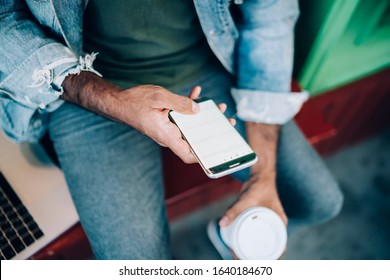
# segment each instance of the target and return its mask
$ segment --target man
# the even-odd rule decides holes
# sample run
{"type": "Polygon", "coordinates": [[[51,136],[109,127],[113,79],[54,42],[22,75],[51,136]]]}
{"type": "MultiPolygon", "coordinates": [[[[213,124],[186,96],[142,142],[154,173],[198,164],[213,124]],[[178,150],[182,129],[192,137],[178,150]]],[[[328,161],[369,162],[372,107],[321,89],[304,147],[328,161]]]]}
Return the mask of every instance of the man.
{"type": "Polygon", "coordinates": [[[305,93],[289,94],[292,63],[293,27],[298,15],[297,2],[290,0],[253,0],[239,1],[209,0],[163,1],[159,0],[127,1],[79,0],[53,1],[14,0],[1,3],[0,30],[0,90],[2,130],[16,141],[37,141],[48,129],[82,223],[97,258],[108,259],[162,259],[171,257],[161,178],[160,146],[167,146],[186,163],[196,162],[188,146],[167,116],[169,109],[188,114],[196,114],[199,108],[192,100],[199,96],[201,85],[203,94],[215,100],[230,116],[237,114],[238,118],[236,128],[247,140],[260,159],[252,168],[239,172],[234,175],[244,182],[244,189],[237,201],[225,214],[219,223],[222,227],[230,224],[238,214],[250,207],[259,205],[273,209],[289,227],[324,222],[337,215],[341,207],[342,197],[337,185],[319,157],[306,142],[294,123],[290,121],[306,98],[305,93]]]}

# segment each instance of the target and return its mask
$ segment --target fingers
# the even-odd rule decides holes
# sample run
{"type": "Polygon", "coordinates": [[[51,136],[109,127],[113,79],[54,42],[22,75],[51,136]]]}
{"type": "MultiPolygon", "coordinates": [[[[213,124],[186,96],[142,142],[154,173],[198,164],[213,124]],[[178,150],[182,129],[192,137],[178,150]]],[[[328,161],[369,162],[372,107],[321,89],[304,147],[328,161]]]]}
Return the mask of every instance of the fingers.
{"type": "Polygon", "coordinates": [[[224,215],[219,222],[220,227],[224,227],[229,226],[237,217],[239,215],[244,211],[252,207],[259,206],[267,207],[272,210],[281,217],[283,222],[287,227],[288,219],[280,202],[279,198],[274,198],[274,202],[266,201],[260,202],[248,196],[244,199],[240,199],[231,207],[226,211],[224,215]]]}
{"type": "MultiPolygon", "coordinates": [[[[225,103],[222,103],[218,104],[218,106],[219,110],[223,113],[225,113],[226,109],[227,109],[227,105],[225,103]]],[[[229,121],[233,127],[234,126],[236,125],[236,120],[232,118],[229,118],[229,121]]]]}
{"type": "Polygon", "coordinates": [[[197,162],[196,158],[195,157],[191,151],[189,146],[187,142],[185,140],[181,139],[177,141],[176,141],[174,145],[168,145],[168,146],[177,156],[183,160],[183,162],[189,164],[197,162]]]}
{"type": "Polygon", "coordinates": [[[195,100],[199,98],[201,91],[201,87],[199,86],[195,86],[191,91],[189,95],[189,98],[193,100],[195,100]]]}
{"type": "Polygon", "coordinates": [[[227,105],[225,103],[222,103],[218,104],[218,106],[219,110],[223,113],[225,113],[226,109],[227,109],[227,105]]]}
{"type": "Polygon", "coordinates": [[[164,139],[164,146],[165,146],[171,149],[173,153],[174,153],[186,163],[188,164],[197,162],[196,158],[195,157],[191,151],[189,144],[182,138],[182,135],[179,130],[175,125],[171,123],[167,123],[165,126],[166,131],[158,138],[164,139]]]}

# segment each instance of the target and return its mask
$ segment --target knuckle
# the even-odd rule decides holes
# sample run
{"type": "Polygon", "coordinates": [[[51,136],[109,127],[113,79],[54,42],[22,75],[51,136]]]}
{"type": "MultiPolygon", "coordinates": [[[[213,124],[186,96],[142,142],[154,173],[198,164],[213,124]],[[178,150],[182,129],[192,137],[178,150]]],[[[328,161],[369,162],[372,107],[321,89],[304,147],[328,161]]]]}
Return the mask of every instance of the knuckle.
{"type": "Polygon", "coordinates": [[[165,91],[162,87],[158,86],[151,86],[150,89],[152,89],[148,92],[148,96],[149,100],[155,104],[163,104],[165,100],[165,91]]]}
{"type": "Polygon", "coordinates": [[[145,85],[149,90],[154,91],[159,91],[163,88],[161,86],[150,84],[146,85],[145,85]]]}
{"type": "Polygon", "coordinates": [[[189,157],[183,156],[182,159],[184,163],[189,164],[190,162],[191,161],[187,158],[189,157]]]}
{"type": "Polygon", "coordinates": [[[161,143],[165,146],[169,146],[171,145],[170,140],[170,138],[166,136],[165,131],[160,129],[158,129],[154,131],[154,138],[155,138],[157,142],[161,143]]]}
{"type": "Polygon", "coordinates": [[[184,163],[189,164],[194,162],[193,159],[192,154],[188,151],[189,152],[185,152],[182,156],[182,159],[184,163]]]}
{"type": "Polygon", "coordinates": [[[190,99],[186,97],[182,97],[180,98],[181,100],[181,107],[184,109],[191,109],[192,105],[192,103],[191,99],[190,99]]]}
{"type": "Polygon", "coordinates": [[[156,102],[160,102],[162,98],[161,99],[161,95],[159,91],[158,90],[154,90],[150,92],[149,97],[152,101],[156,102]]]}
{"type": "Polygon", "coordinates": [[[176,108],[182,110],[180,111],[187,110],[189,108],[191,108],[191,104],[192,100],[187,97],[182,96],[178,95],[174,95],[174,98],[172,100],[175,105],[176,108]]]}
{"type": "Polygon", "coordinates": [[[187,163],[190,163],[190,156],[189,158],[188,153],[184,152],[182,155],[182,159],[185,163],[189,164],[187,163]]]}

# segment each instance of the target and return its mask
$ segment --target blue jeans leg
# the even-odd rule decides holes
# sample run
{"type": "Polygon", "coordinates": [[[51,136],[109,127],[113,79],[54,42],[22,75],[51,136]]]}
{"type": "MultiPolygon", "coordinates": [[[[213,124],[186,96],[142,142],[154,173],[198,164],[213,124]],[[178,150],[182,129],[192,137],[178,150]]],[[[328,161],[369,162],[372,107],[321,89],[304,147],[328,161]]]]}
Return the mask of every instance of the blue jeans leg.
{"type": "Polygon", "coordinates": [[[297,226],[304,225],[313,225],[323,223],[335,217],[341,210],[343,203],[343,195],[336,180],[318,154],[306,140],[296,124],[292,120],[282,127],[280,137],[278,148],[277,167],[277,181],[279,194],[289,218],[289,229],[292,230],[297,226]]]}
{"type": "Polygon", "coordinates": [[[63,171],[65,176],[82,225],[92,246],[96,259],[167,259],[171,258],[168,229],[163,193],[163,186],[161,172],[160,147],[150,139],[131,128],[108,120],[71,104],[67,103],[51,114],[49,131],[63,171]]]}

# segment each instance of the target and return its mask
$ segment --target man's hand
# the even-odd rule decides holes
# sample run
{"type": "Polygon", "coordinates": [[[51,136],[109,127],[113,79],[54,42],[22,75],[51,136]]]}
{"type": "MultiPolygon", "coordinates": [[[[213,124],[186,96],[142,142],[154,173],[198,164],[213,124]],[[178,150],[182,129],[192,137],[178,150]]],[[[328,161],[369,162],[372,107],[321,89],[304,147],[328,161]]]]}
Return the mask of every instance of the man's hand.
{"type": "Polygon", "coordinates": [[[280,216],[285,224],[287,225],[288,220],[281,203],[276,190],[276,184],[274,178],[266,178],[262,179],[256,175],[252,175],[250,179],[245,183],[238,199],[231,208],[229,208],[220,222],[220,226],[227,226],[231,224],[239,214],[247,209],[252,207],[259,206],[270,208],[280,216]]]}
{"type": "Polygon", "coordinates": [[[197,161],[191,152],[188,144],[183,139],[180,130],[170,121],[168,115],[169,111],[172,110],[185,114],[196,114],[199,110],[199,105],[187,97],[177,95],[161,87],[152,85],[141,85],[136,87],[130,88],[123,91],[117,96],[118,101],[114,107],[121,108],[116,111],[115,119],[123,122],[133,127],[142,133],[148,136],[162,146],[169,148],[186,163],[193,163],[197,161]]]}
{"type": "Polygon", "coordinates": [[[282,219],[287,226],[288,220],[281,203],[277,192],[276,181],[276,151],[279,132],[279,126],[247,122],[246,127],[249,144],[259,157],[259,161],[251,167],[251,178],[245,183],[238,199],[227,211],[219,223],[222,227],[230,225],[239,214],[250,207],[261,206],[269,208],[276,212],[282,219]]]}
{"type": "Polygon", "coordinates": [[[117,121],[133,127],[142,133],[148,136],[161,145],[169,148],[186,163],[191,163],[196,162],[195,156],[191,153],[189,145],[184,141],[178,128],[169,120],[168,114],[171,109],[181,113],[188,114],[196,114],[199,110],[199,105],[191,99],[197,99],[200,93],[200,87],[195,87],[190,94],[190,97],[184,97],[173,93],[161,87],[152,85],[144,85],[138,86],[124,90],[112,84],[89,72],[82,72],[78,75],[71,75],[66,78],[63,83],[64,91],[62,98],[67,101],[74,103],[89,110],[117,121]]]}

